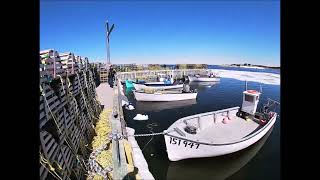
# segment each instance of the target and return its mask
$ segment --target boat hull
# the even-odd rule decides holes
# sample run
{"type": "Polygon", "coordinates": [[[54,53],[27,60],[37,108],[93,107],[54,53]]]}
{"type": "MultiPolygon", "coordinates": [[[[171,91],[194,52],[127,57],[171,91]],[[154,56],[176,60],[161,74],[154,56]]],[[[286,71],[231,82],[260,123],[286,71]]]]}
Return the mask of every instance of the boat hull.
{"type": "Polygon", "coordinates": [[[238,142],[227,144],[214,144],[199,142],[189,139],[185,139],[181,136],[179,137],[174,135],[170,135],[170,133],[164,135],[167,151],[168,157],[170,161],[178,161],[184,159],[195,158],[212,157],[224,155],[236,152],[246,148],[261,139],[273,126],[276,120],[277,113],[275,113],[272,119],[262,128],[258,131],[254,133],[244,140],[238,142]]]}
{"type": "Polygon", "coordinates": [[[220,78],[216,78],[202,77],[188,76],[190,82],[215,82],[220,81],[220,78]]]}
{"type": "Polygon", "coordinates": [[[166,94],[156,93],[150,94],[146,93],[142,93],[135,91],[133,91],[135,98],[138,101],[153,101],[157,102],[164,101],[176,101],[192,99],[196,99],[197,95],[197,93],[184,93],[176,94],[178,93],[166,94]]]}
{"type": "Polygon", "coordinates": [[[149,89],[159,90],[162,89],[173,89],[182,88],[183,86],[183,84],[173,85],[167,85],[153,86],[151,85],[147,86],[143,84],[138,84],[134,83],[133,85],[136,90],[140,90],[148,88],[149,89]]]}

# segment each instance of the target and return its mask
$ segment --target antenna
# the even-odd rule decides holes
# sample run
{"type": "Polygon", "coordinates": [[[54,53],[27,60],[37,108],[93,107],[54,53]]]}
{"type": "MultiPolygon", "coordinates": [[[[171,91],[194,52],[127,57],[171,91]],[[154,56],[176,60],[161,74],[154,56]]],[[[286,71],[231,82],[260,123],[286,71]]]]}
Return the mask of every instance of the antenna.
{"type": "Polygon", "coordinates": [[[245,91],[247,91],[247,80],[245,80],[245,91]]]}

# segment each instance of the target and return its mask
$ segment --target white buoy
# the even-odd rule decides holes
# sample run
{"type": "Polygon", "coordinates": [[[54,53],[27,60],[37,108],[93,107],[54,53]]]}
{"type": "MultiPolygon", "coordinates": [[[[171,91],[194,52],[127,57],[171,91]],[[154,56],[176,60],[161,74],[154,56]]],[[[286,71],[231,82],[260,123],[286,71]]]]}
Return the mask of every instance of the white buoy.
{"type": "Polygon", "coordinates": [[[121,101],[122,105],[122,106],[127,105],[130,103],[128,102],[123,100],[121,101]]]}
{"type": "Polygon", "coordinates": [[[133,119],[136,120],[148,120],[148,115],[137,114],[133,119]]]}
{"type": "Polygon", "coordinates": [[[135,109],[133,105],[127,105],[125,108],[128,110],[134,110],[135,109]]]}

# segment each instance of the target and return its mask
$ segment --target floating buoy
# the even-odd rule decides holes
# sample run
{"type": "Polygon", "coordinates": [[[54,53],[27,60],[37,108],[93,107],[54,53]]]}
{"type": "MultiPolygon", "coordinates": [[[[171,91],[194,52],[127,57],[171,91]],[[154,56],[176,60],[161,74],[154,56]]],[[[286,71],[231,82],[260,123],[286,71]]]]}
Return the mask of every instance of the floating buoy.
{"type": "Polygon", "coordinates": [[[135,109],[133,105],[127,105],[124,107],[128,110],[134,110],[135,109]]]}
{"type": "Polygon", "coordinates": [[[226,124],[230,121],[228,117],[224,117],[222,123],[226,124]]]}
{"type": "Polygon", "coordinates": [[[260,123],[261,125],[265,125],[267,121],[263,119],[260,118],[260,123]]]}
{"type": "Polygon", "coordinates": [[[121,103],[122,101],[122,106],[130,104],[126,101],[122,100],[121,103]]]}
{"type": "Polygon", "coordinates": [[[137,114],[133,119],[136,120],[148,120],[148,115],[137,114]]]}

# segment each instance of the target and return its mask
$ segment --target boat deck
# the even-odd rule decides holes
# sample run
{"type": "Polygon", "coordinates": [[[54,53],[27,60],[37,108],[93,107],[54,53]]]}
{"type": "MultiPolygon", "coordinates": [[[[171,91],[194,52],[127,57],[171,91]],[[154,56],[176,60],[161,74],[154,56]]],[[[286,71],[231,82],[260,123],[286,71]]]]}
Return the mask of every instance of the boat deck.
{"type": "MultiPolygon", "coordinates": [[[[259,128],[260,128],[260,124],[252,120],[246,120],[236,116],[237,115],[230,115],[231,120],[226,124],[222,124],[223,117],[217,117],[215,124],[213,119],[206,119],[205,121],[201,121],[204,123],[200,129],[197,121],[189,121],[188,124],[198,127],[197,134],[190,134],[183,130],[187,126],[182,120],[174,126],[183,131],[186,136],[184,138],[196,141],[215,144],[236,142],[254,132],[259,128]]],[[[176,132],[172,132],[173,136],[174,135],[182,136],[176,132]]]]}
{"type": "Polygon", "coordinates": [[[219,122],[200,131],[199,131],[198,135],[199,139],[208,141],[211,143],[225,143],[237,141],[248,135],[256,130],[260,125],[256,122],[252,120],[247,120],[240,118],[236,116],[230,116],[231,120],[226,124],[219,122]]]}

